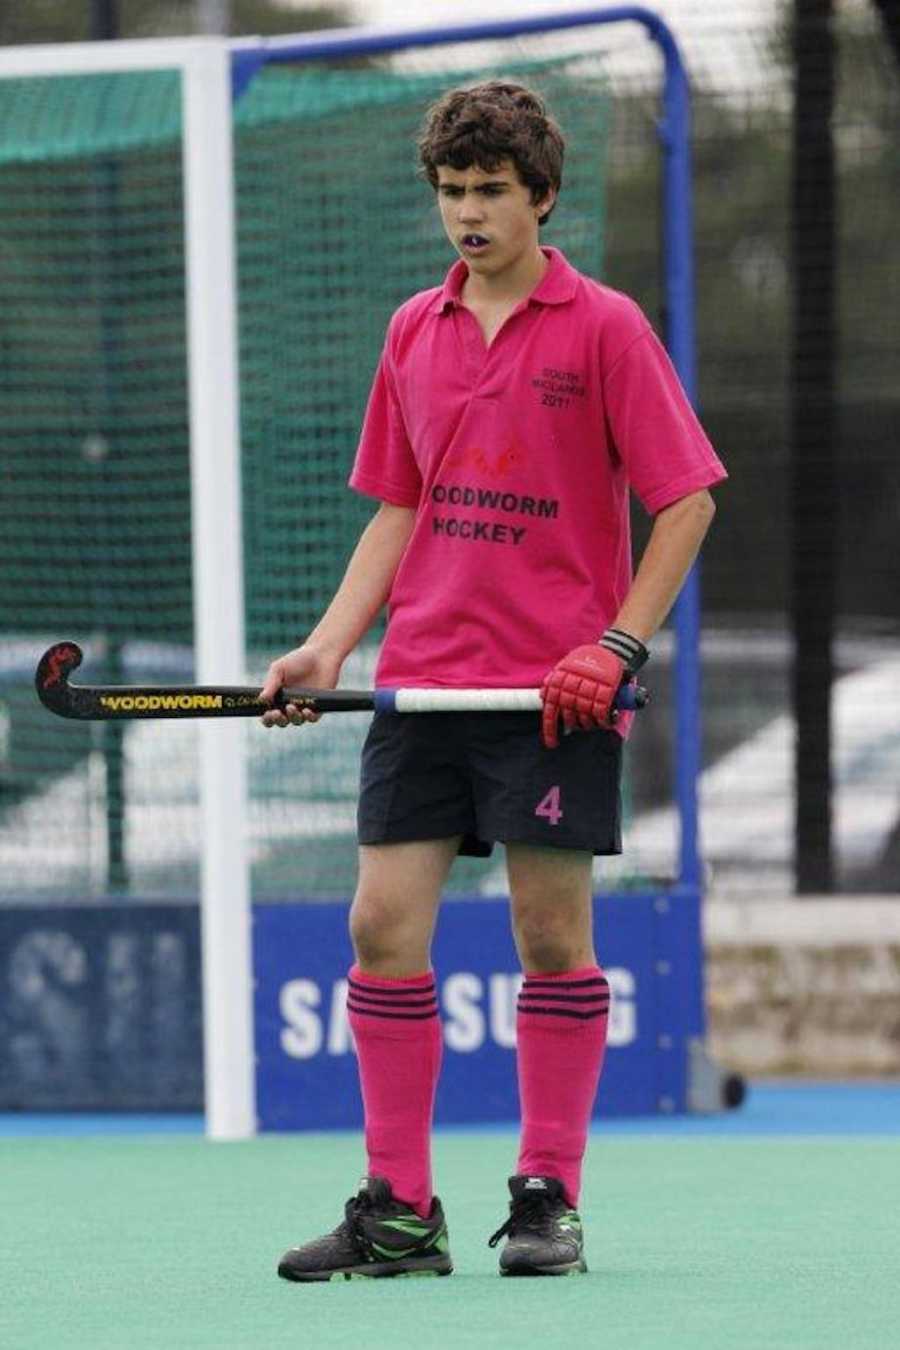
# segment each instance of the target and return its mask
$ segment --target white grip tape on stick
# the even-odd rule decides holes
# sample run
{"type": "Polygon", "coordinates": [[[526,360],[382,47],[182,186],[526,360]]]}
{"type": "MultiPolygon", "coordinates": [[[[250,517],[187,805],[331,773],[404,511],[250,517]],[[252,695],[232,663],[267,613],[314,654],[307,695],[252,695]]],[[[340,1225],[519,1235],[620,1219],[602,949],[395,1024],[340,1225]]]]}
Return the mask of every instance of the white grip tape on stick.
{"type": "Polygon", "coordinates": [[[398,712],[408,713],[450,711],[539,711],[542,706],[540,691],[536,689],[454,689],[411,688],[380,692],[393,694],[393,709],[398,712]]]}
{"type": "MultiPolygon", "coordinates": [[[[527,712],[540,711],[543,707],[540,691],[535,688],[474,689],[426,688],[377,689],[374,694],[374,707],[377,712],[417,713],[483,711],[527,712]]],[[[629,684],[620,687],[613,704],[619,710],[632,710],[642,707],[648,700],[647,691],[629,684]]]]}

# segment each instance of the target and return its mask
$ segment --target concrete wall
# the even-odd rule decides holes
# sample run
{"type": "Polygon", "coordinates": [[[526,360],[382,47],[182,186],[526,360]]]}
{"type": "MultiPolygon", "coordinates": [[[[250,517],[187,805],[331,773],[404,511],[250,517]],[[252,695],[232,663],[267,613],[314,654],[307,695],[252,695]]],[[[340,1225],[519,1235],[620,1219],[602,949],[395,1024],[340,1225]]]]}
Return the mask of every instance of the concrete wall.
{"type": "Polygon", "coordinates": [[[900,899],[791,899],[780,901],[740,902],[708,901],[703,912],[710,1053],[719,1064],[747,1075],[798,1074],[814,1076],[900,1076],[900,899]]]}

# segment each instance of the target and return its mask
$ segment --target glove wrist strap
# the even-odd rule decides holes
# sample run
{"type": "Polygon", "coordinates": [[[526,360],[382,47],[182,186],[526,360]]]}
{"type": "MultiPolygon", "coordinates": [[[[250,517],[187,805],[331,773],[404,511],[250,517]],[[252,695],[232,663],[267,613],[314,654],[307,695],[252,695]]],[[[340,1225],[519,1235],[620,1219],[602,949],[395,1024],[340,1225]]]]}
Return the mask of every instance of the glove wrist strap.
{"type": "Polygon", "coordinates": [[[599,644],[611,651],[622,660],[629,675],[635,674],[648,660],[650,655],[647,648],[640,640],[621,630],[614,628],[608,628],[599,639],[599,644]]]}

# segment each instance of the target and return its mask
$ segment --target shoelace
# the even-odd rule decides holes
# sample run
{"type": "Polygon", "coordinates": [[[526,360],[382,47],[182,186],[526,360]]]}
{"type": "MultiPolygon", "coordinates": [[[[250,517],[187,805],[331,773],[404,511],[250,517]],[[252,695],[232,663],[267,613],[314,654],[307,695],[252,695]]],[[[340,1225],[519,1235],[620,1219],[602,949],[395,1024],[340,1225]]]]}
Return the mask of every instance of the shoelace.
{"type": "Polygon", "coordinates": [[[516,1200],[511,1204],[509,1219],[489,1238],[488,1246],[494,1248],[505,1235],[514,1236],[521,1228],[534,1227],[541,1231],[550,1230],[556,1206],[545,1194],[535,1193],[516,1200]]]}
{"type": "Polygon", "coordinates": [[[348,1235],[352,1244],[363,1257],[372,1258],[373,1254],[371,1244],[362,1227],[363,1214],[373,1208],[370,1197],[364,1194],[358,1194],[349,1198],[345,1205],[345,1216],[344,1223],[340,1226],[348,1235]]]}
{"type": "MultiPolygon", "coordinates": [[[[375,1258],[371,1242],[363,1227],[363,1218],[366,1213],[372,1211],[375,1207],[370,1197],[364,1193],[349,1198],[345,1206],[345,1219],[342,1227],[346,1229],[353,1243],[364,1257],[375,1258]]],[[[409,1248],[417,1250],[430,1247],[436,1235],[427,1229],[419,1238],[410,1236],[409,1248]]]]}

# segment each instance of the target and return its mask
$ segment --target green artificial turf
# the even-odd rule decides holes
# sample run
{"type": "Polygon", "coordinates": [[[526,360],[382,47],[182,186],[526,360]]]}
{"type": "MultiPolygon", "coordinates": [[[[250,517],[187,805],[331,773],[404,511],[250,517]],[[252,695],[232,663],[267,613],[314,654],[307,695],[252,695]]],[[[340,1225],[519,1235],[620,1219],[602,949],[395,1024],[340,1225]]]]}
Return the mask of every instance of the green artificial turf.
{"type": "Polygon", "coordinates": [[[245,1143],[218,1144],[183,1136],[13,1139],[1,1143],[3,1189],[0,1216],[0,1345],[5,1350],[139,1350],[144,1347],[270,1350],[348,1346],[390,1350],[608,1347],[612,1350],[888,1350],[900,1324],[900,1141],[876,1138],[706,1139],[592,1138],[581,1205],[587,1232],[588,1276],[564,1279],[502,1280],[485,1240],[506,1216],[505,1178],[516,1158],[513,1134],[471,1132],[439,1136],[435,1149],[436,1184],[445,1204],[456,1271],[450,1278],[293,1285],[276,1279],[275,1265],[283,1248],[334,1227],[364,1165],[361,1138],[355,1135],[271,1136],[245,1143]]]}

